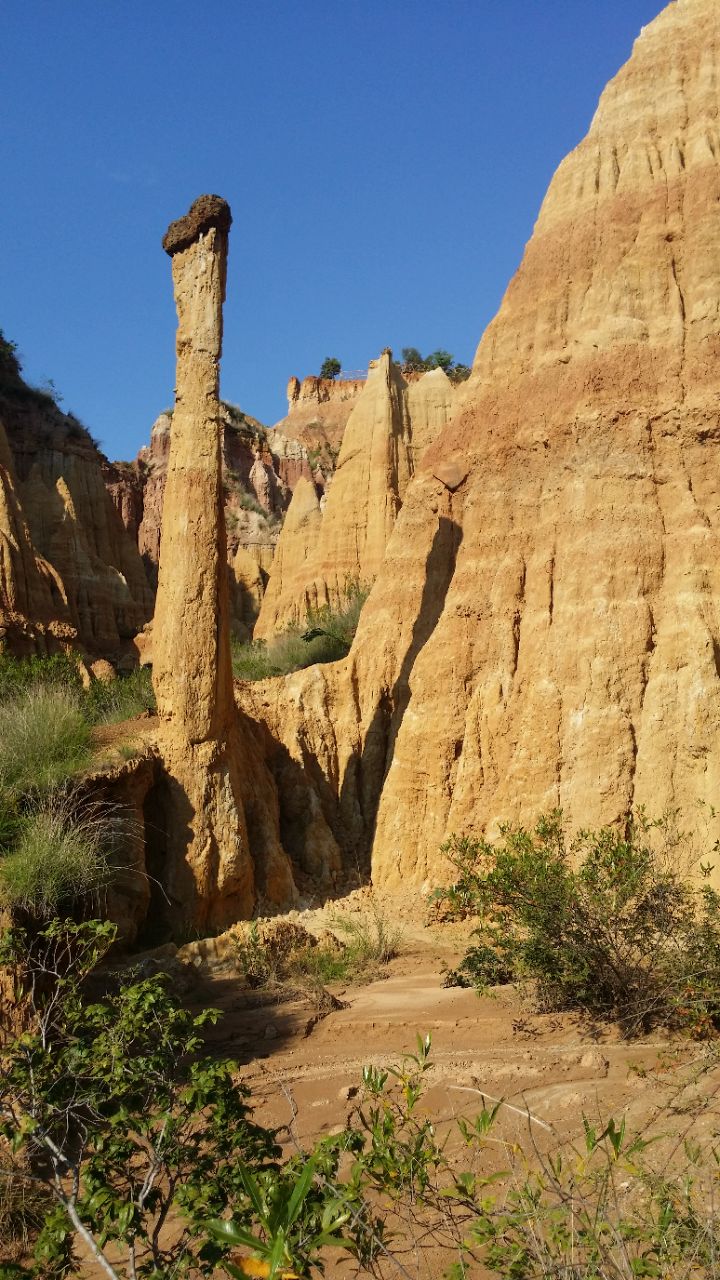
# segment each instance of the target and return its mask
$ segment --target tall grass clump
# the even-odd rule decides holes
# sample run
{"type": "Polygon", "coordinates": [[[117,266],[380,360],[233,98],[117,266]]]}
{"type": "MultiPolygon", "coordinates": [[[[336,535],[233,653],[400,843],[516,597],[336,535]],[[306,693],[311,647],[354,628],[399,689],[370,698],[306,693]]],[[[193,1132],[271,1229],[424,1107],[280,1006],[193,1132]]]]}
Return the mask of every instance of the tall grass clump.
{"type": "Polygon", "coordinates": [[[82,711],[78,696],[71,689],[40,684],[28,689],[0,705],[0,791],[6,796],[41,794],[61,785],[88,762],[90,755],[90,726],[82,711]]]}
{"type": "Polygon", "coordinates": [[[233,641],[233,669],[236,679],[254,681],[288,674],[312,665],[340,660],[349,652],[357,628],[362,607],[369,593],[369,588],[357,582],[349,582],[339,603],[335,606],[329,605],[308,609],[304,626],[297,624],[288,628],[268,642],[258,641],[247,643],[233,641]]]}
{"type": "Polygon", "coordinates": [[[30,689],[40,685],[48,687],[59,687],[81,693],[82,683],[77,660],[74,655],[62,653],[49,656],[31,656],[20,659],[7,654],[0,654],[0,703],[16,698],[30,689]]]}
{"type": "Polygon", "coordinates": [[[48,919],[83,901],[95,904],[110,875],[108,859],[113,831],[110,815],[99,807],[80,803],[71,796],[51,796],[21,817],[11,851],[0,857],[0,893],[9,906],[21,909],[37,918],[48,919]]]}
{"type": "Polygon", "coordinates": [[[369,910],[356,916],[338,915],[332,918],[332,928],[343,937],[344,943],[351,960],[351,967],[354,971],[359,972],[388,964],[398,953],[403,933],[402,927],[391,920],[377,902],[373,902],[369,910]]]}

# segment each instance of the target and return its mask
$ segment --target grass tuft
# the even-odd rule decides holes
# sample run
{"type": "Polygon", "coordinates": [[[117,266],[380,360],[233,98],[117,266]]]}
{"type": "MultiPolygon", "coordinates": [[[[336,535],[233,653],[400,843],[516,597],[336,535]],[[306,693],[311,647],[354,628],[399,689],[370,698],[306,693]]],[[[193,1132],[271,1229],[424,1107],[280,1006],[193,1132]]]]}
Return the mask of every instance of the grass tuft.
{"type": "Polygon", "coordinates": [[[251,681],[283,676],[316,664],[337,661],[348,655],[357,628],[362,607],[370,590],[355,581],[346,585],[344,596],[336,608],[328,605],[308,610],[304,626],[296,625],[279,634],[269,642],[257,641],[246,643],[233,641],[233,668],[236,679],[251,681]]]}
{"type": "Polygon", "coordinates": [[[22,909],[44,919],[58,914],[61,908],[81,900],[95,899],[110,878],[107,856],[111,825],[106,811],[94,806],[82,807],[71,797],[55,797],[46,800],[22,818],[13,849],[0,859],[0,891],[8,906],[22,909]]]}
{"type": "Polygon", "coordinates": [[[61,785],[89,762],[91,727],[83,715],[78,697],[71,689],[39,685],[0,705],[0,790],[6,797],[41,794],[61,785]]]}
{"type": "Polygon", "coordinates": [[[141,667],[126,675],[107,681],[96,680],[84,693],[82,704],[88,719],[92,724],[116,723],[131,719],[146,712],[153,712],[156,707],[150,668],[141,667]]]}

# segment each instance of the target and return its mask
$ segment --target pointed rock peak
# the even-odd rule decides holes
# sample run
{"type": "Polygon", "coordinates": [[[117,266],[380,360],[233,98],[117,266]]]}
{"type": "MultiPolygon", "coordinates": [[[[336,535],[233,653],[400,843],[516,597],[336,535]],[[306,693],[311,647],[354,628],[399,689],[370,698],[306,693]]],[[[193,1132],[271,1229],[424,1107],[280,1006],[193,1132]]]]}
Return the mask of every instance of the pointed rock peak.
{"type": "Polygon", "coordinates": [[[452,387],[452,384],[444,369],[438,367],[425,371],[418,380],[416,386],[426,385],[447,386],[452,387]]]}
{"type": "Polygon", "coordinates": [[[305,476],[300,476],[296,485],[288,511],[285,523],[296,524],[310,513],[319,510],[319,503],[314,483],[305,476]]]}
{"type": "Polygon", "coordinates": [[[212,227],[228,233],[232,220],[230,205],[219,195],[205,194],[195,200],[186,215],[170,224],[162,240],[162,246],[168,254],[172,255],[188,247],[212,227]]]}

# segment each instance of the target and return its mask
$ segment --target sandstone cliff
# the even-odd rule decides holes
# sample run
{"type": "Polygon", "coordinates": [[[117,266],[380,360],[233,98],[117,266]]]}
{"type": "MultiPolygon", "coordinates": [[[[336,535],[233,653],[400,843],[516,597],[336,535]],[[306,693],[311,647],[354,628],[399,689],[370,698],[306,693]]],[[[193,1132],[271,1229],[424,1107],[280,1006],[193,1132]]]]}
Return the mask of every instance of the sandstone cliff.
{"type": "Polygon", "coordinates": [[[21,656],[48,652],[77,640],[76,632],[70,621],[70,614],[63,584],[50,565],[35,553],[27,524],[19,502],[14,467],[3,425],[0,420],[0,652],[5,650],[21,656]]]}
{"type": "MultiPolygon", "coordinates": [[[[261,423],[229,403],[220,404],[222,427],[222,460],[233,627],[243,636],[248,635],[255,621],[285,513],[299,477],[311,478],[307,449],[300,443],[280,437],[276,439],[261,423]],[[241,550],[255,562],[260,577],[249,594],[247,590],[247,566],[238,577],[235,571],[236,563],[246,564],[245,555],[236,560],[241,550]]],[[[165,411],[153,423],[149,445],[141,450],[134,464],[116,464],[106,476],[106,484],[129,532],[135,537],[151,585],[156,588],[164,498],[173,418],[172,411],[165,411]]]]}
{"type": "MultiPolygon", "coordinates": [[[[152,596],[135,543],[126,530],[103,480],[109,465],[83,426],[71,415],[63,414],[49,395],[25,385],[10,345],[5,343],[0,379],[0,412],[12,466],[14,500],[36,559],[51,567],[55,616],[63,618],[63,636],[75,635],[79,644],[90,652],[118,656],[126,643],[152,613],[152,596]]],[[[29,599],[27,625],[47,621],[47,607],[29,599]]]]}
{"type": "Polygon", "coordinates": [[[269,636],[290,622],[303,619],[308,608],[341,598],[349,580],[370,584],[377,575],[408,484],[421,454],[449,419],[453,389],[443,370],[435,370],[408,384],[387,351],[370,367],[368,378],[354,401],[342,438],[336,471],[325,501],[321,519],[311,514],[312,500],[307,488],[296,492],[281,537],[255,632],[260,638],[269,636]],[[297,502],[301,508],[297,515],[292,510],[297,502]]]}
{"type": "Polygon", "coordinates": [[[278,447],[281,439],[299,443],[306,448],[314,462],[320,464],[324,471],[333,470],[342,441],[346,425],[357,398],[365,388],[365,378],[340,378],[333,380],[310,376],[301,380],[294,376],[289,379],[287,389],[288,415],[276,424],[273,430],[273,448],[278,447]]]}
{"type": "Polygon", "coordinates": [[[345,852],[371,857],[374,879],[388,885],[429,884],[443,872],[437,848],[448,831],[481,831],[561,805],[576,827],[616,821],[630,806],[644,804],[652,815],[675,806],[709,849],[719,830],[712,812],[720,787],[720,221],[720,9],[715,0],[677,0],[641,33],[631,59],[605,91],[587,137],[561,166],[550,187],[523,262],[479,348],[460,409],[426,454],[408,491],[348,661],[240,691],[242,699],[268,727],[280,774],[288,756],[304,769],[345,852]]]}

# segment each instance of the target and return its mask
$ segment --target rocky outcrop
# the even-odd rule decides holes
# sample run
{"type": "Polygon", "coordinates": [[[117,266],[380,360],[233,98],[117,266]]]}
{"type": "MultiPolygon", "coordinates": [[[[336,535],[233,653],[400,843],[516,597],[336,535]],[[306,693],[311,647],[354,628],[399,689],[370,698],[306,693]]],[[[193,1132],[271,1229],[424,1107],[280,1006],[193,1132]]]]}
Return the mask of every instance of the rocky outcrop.
{"type": "Polygon", "coordinates": [[[154,798],[159,844],[155,854],[166,905],[159,906],[174,929],[182,925],[216,927],[252,914],[259,894],[272,901],[288,902],[294,893],[290,868],[280,844],[274,793],[263,775],[250,727],[235,709],[230,653],[230,620],[222,461],[222,426],[218,389],[230,211],[222,201],[209,207],[203,196],[204,215],[195,238],[188,243],[184,230],[179,240],[172,229],[192,225],[197,209],[168,231],[178,320],[176,394],[165,489],[157,603],[153,628],[154,684],[162,724],[158,743],[166,774],[154,798]]]}
{"type": "Polygon", "coordinates": [[[630,61],[605,91],[588,136],[561,166],[550,187],[523,262],[479,348],[461,408],[423,458],[408,491],[348,661],[242,690],[243,701],[265,720],[281,755],[300,762],[345,853],[371,858],[374,879],[388,886],[432,884],[444,873],[437,849],[447,832],[491,832],[501,820],[529,820],[558,805],[576,827],[616,821],[632,806],[680,808],[682,825],[697,832],[699,850],[709,850],[719,833],[715,808],[720,781],[720,302],[720,11],[714,0],[677,0],[641,33],[630,61]]]}
{"type": "Polygon", "coordinates": [[[77,634],[70,620],[70,614],[63,584],[51,566],[36,554],[19,500],[13,462],[3,425],[0,420],[0,652],[5,650],[18,655],[49,652],[76,642],[77,634]]]}
{"type": "Polygon", "coordinates": [[[313,470],[320,465],[326,478],[334,471],[347,422],[357,399],[365,388],[365,377],[332,380],[309,376],[301,380],[294,376],[289,379],[287,389],[288,415],[274,426],[271,437],[273,452],[281,456],[283,449],[301,446],[309,457],[313,470]]]}
{"type": "MultiPolygon", "coordinates": [[[[6,355],[0,370],[0,412],[12,462],[14,502],[19,505],[35,558],[52,567],[55,617],[62,599],[63,625],[90,654],[121,655],[127,642],[152,614],[152,596],[136,546],[126,530],[103,480],[109,465],[84,427],[71,415],[63,414],[49,394],[31,388],[23,381],[16,358],[6,355]]],[[[27,616],[28,625],[47,619],[47,607],[39,608],[27,616]]]]}
{"type": "Polygon", "coordinates": [[[306,610],[342,598],[349,582],[371,583],[377,575],[408,484],[420,456],[449,419],[453,389],[443,370],[435,370],[408,384],[387,351],[370,366],[369,375],[347,421],[335,473],[321,517],[317,500],[314,507],[308,487],[297,488],[285,523],[255,632],[258,637],[268,637],[291,622],[304,619],[306,610]]]}

